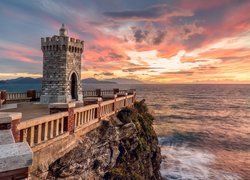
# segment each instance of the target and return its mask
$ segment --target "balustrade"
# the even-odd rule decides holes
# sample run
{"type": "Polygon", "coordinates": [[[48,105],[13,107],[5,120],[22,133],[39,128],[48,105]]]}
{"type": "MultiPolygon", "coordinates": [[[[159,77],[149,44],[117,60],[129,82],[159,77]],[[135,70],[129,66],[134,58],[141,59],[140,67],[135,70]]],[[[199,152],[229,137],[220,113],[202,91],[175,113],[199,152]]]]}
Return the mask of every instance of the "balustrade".
{"type": "Polygon", "coordinates": [[[127,105],[130,106],[132,105],[134,101],[134,97],[136,97],[134,95],[130,95],[128,96],[127,97],[127,105]]]}
{"type": "Polygon", "coordinates": [[[114,112],[115,114],[114,103],[116,101],[112,100],[107,100],[109,101],[105,101],[101,103],[101,108],[100,113],[101,111],[100,115],[101,113],[101,118],[104,117],[109,116],[107,115],[112,115],[114,112]]]}
{"type": "Polygon", "coordinates": [[[74,108],[71,110],[48,115],[20,122],[17,126],[17,128],[20,132],[20,137],[21,141],[27,142],[32,148],[38,145],[53,139],[67,132],[73,132],[74,134],[74,130],[83,127],[87,127],[92,124],[101,120],[113,114],[124,107],[133,105],[135,98],[135,94],[118,97],[114,96],[115,99],[104,101],[98,101],[94,104],[88,105],[82,107],[74,108]],[[69,115],[72,111],[73,116],[69,115]]]}
{"type": "Polygon", "coordinates": [[[98,119],[97,114],[98,106],[99,108],[98,104],[93,104],[95,105],[90,105],[82,107],[76,108],[74,110],[74,115],[75,127],[79,127],[84,124],[89,123],[87,122],[93,121],[98,119]]]}
{"type": "Polygon", "coordinates": [[[125,105],[126,97],[118,97],[120,98],[116,98],[116,110],[119,110],[123,108],[124,106],[125,108],[125,105]]]}
{"type": "Polygon", "coordinates": [[[29,97],[27,97],[27,93],[25,92],[21,92],[23,93],[7,93],[7,100],[16,100],[29,99],[29,97]]]}
{"type": "MultiPolygon", "coordinates": [[[[124,94],[128,92],[127,90],[122,90],[116,89],[112,90],[105,90],[98,89],[94,90],[87,90],[83,91],[83,96],[86,97],[96,97],[106,95],[111,95],[117,93],[121,94],[125,95],[124,94]],[[114,91],[116,90],[116,92],[114,91]]],[[[7,101],[20,100],[28,100],[33,98],[34,99],[39,99],[41,95],[41,92],[39,91],[35,91],[35,97],[28,97],[27,92],[17,92],[7,93],[7,97],[6,99],[7,101]]]]}
{"type": "Polygon", "coordinates": [[[63,113],[58,113],[40,117],[33,119],[25,121],[23,121],[19,123],[17,128],[21,131],[21,140],[28,143],[31,147],[32,147],[50,139],[54,138],[64,133],[65,126],[64,125],[67,120],[68,114],[68,112],[61,112],[63,113]]]}
{"type": "Polygon", "coordinates": [[[98,96],[97,95],[95,90],[86,90],[88,91],[83,91],[83,96],[85,97],[89,97],[87,96],[92,97],[98,96]]]}

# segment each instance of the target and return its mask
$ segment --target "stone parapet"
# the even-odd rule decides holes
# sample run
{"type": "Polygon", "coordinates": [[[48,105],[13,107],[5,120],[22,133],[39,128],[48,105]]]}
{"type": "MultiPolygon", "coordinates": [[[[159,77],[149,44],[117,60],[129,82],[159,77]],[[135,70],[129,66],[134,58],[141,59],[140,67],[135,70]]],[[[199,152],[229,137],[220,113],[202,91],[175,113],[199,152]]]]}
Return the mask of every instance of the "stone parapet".
{"type": "Polygon", "coordinates": [[[21,118],[22,118],[22,114],[21,113],[1,112],[0,115],[0,179],[24,179],[28,177],[28,167],[32,165],[32,151],[27,143],[21,142],[20,141],[20,131],[16,128],[19,123],[21,118]]]}
{"type": "Polygon", "coordinates": [[[30,167],[28,166],[32,165],[32,152],[30,148],[27,144],[23,142],[19,142],[19,143],[6,144],[0,145],[0,176],[1,178],[1,173],[7,171],[20,169],[30,167]]]}
{"type": "Polygon", "coordinates": [[[107,95],[102,95],[103,100],[108,100],[117,98],[117,95],[115,94],[105,94],[107,95]]]}
{"type": "Polygon", "coordinates": [[[76,103],[74,102],[70,102],[72,103],[53,103],[49,104],[50,114],[54,114],[55,113],[68,111],[68,118],[67,116],[64,120],[65,127],[64,131],[68,131],[70,134],[74,133],[75,124],[74,121],[74,108],[76,107],[76,103]]]}
{"type": "Polygon", "coordinates": [[[22,114],[20,113],[5,112],[1,112],[0,115],[0,130],[12,129],[10,130],[12,131],[15,141],[16,142],[20,142],[20,132],[17,128],[17,126],[19,123],[22,117],[22,114]]]}
{"type": "Polygon", "coordinates": [[[10,129],[6,129],[8,130],[0,130],[0,145],[15,143],[15,141],[12,133],[10,129]]]}
{"type": "Polygon", "coordinates": [[[52,108],[59,109],[65,109],[72,108],[76,106],[76,103],[75,102],[72,102],[68,103],[50,103],[49,105],[49,109],[54,109],[52,108]]]}
{"type": "Polygon", "coordinates": [[[103,101],[101,97],[87,97],[83,99],[83,102],[84,106],[94,104],[98,104],[98,102],[102,102],[103,101]]]}

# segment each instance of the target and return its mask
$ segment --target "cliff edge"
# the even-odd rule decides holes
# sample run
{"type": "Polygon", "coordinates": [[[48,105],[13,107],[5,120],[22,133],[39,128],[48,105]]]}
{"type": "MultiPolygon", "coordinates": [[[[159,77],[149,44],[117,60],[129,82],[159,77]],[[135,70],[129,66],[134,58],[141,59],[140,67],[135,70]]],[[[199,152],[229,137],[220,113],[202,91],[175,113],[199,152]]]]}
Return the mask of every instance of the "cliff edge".
{"type": "Polygon", "coordinates": [[[152,125],[154,117],[149,113],[146,105],[143,100],[135,103],[134,107],[122,109],[116,116],[106,121],[103,121],[102,125],[98,128],[81,137],[77,146],[69,152],[49,166],[49,172],[47,176],[48,179],[55,179],[59,178],[70,179],[161,179],[160,172],[160,164],[161,160],[160,149],[158,145],[158,139],[152,125]]]}

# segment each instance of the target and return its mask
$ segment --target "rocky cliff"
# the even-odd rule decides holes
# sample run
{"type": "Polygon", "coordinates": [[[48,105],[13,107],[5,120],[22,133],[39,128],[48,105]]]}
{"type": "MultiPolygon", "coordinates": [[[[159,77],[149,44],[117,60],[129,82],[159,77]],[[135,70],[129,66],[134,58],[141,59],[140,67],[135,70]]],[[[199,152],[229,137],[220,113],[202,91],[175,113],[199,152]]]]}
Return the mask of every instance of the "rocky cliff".
{"type": "Polygon", "coordinates": [[[160,172],[159,173],[161,158],[160,151],[156,134],[152,127],[153,117],[148,111],[147,107],[143,101],[137,102],[133,108],[126,108],[120,111],[117,115],[117,117],[113,117],[107,121],[103,121],[102,125],[98,128],[81,137],[77,146],[62,157],[50,165],[47,178],[50,179],[62,178],[67,179],[161,179],[160,172]]]}

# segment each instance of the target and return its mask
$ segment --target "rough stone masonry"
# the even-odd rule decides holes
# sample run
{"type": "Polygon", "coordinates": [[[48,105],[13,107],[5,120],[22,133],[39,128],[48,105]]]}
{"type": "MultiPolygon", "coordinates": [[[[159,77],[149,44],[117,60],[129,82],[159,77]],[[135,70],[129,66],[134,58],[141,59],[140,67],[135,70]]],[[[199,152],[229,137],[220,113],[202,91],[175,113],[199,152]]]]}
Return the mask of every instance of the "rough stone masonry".
{"type": "Polygon", "coordinates": [[[42,86],[41,103],[69,102],[73,100],[82,101],[83,95],[82,96],[81,77],[81,55],[83,52],[84,42],[78,39],[70,38],[67,34],[66,29],[63,24],[59,31],[59,36],[55,35],[52,37],[41,38],[41,48],[43,52],[43,77],[42,86]]]}

